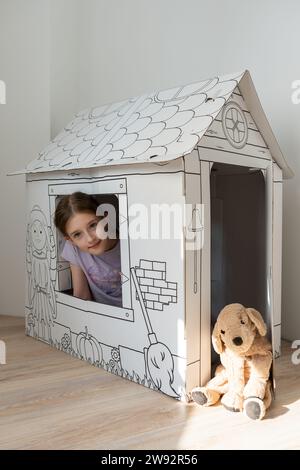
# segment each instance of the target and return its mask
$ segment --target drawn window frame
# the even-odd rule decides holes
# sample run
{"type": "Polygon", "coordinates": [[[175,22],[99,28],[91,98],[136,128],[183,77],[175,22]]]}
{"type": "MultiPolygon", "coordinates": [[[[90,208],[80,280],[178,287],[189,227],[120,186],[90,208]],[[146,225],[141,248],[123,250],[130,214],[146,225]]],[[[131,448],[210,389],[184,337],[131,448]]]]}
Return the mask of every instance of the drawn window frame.
{"type": "Polygon", "coordinates": [[[128,205],[127,188],[126,179],[122,178],[101,180],[89,182],[77,182],[49,184],[48,189],[51,223],[56,245],[57,271],[55,290],[56,299],[57,303],[88,312],[124,320],[129,321],[134,321],[134,317],[132,307],[131,284],[129,254],[128,205]],[[120,246],[122,278],[122,306],[120,307],[110,305],[93,301],[89,301],[80,299],[63,292],[62,284],[66,285],[71,283],[71,276],[69,264],[68,262],[60,258],[62,236],[61,237],[53,222],[56,205],[57,197],[73,193],[79,191],[89,194],[98,196],[111,194],[116,196],[118,200],[119,210],[119,224],[120,246]]]}

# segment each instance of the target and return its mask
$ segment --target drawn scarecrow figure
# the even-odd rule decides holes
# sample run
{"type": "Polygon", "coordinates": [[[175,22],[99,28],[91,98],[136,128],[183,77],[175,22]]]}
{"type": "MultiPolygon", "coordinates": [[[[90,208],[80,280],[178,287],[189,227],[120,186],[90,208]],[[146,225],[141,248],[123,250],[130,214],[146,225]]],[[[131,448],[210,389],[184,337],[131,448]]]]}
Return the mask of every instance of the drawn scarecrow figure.
{"type": "Polygon", "coordinates": [[[56,317],[56,307],[54,287],[56,275],[55,246],[53,234],[51,228],[47,224],[46,218],[40,207],[35,205],[30,214],[30,219],[27,228],[26,257],[27,259],[28,285],[28,292],[29,306],[33,318],[35,322],[35,332],[39,338],[47,342],[51,342],[51,327],[53,327],[53,321],[56,317]]]}

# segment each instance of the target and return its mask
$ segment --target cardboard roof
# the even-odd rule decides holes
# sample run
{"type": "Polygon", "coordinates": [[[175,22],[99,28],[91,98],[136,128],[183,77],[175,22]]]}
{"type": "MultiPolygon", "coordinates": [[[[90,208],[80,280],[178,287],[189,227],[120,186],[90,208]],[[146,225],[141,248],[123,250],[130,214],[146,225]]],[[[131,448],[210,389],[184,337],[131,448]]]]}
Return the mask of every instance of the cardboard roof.
{"type": "Polygon", "coordinates": [[[269,148],[274,159],[283,171],[285,178],[293,175],[283,156],[261,106],[248,71],[243,71],[235,74],[211,78],[199,82],[162,91],[151,93],[121,102],[88,109],[78,113],[74,118],[26,168],[19,173],[37,173],[58,170],[65,170],[98,167],[109,165],[131,164],[145,162],[163,162],[172,160],[190,153],[197,145],[238,84],[250,112],[269,148]]]}

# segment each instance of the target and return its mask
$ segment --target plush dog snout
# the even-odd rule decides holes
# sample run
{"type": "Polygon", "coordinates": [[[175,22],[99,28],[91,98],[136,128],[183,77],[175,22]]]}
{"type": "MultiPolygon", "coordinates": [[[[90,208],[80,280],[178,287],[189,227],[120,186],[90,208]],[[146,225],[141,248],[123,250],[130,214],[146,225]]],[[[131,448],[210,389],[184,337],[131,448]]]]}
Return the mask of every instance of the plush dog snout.
{"type": "Polygon", "coordinates": [[[233,338],[233,343],[237,346],[239,346],[243,344],[243,341],[241,337],[237,337],[233,338]]]}

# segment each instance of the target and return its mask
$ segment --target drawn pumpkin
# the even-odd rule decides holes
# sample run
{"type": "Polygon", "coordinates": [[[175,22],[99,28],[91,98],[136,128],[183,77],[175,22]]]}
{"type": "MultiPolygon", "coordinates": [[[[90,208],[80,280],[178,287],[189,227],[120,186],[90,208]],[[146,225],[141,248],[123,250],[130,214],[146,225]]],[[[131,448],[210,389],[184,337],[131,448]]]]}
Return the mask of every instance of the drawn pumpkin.
{"type": "Polygon", "coordinates": [[[100,364],[102,360],[103,356],[101,345],[99,343],[96,338],[89,334],[86,326],[85,328],[85,332],[82,332],[77,335],[76,343],[77,349],[81,359],[85,360],[92,364],[98,363],[100,364]]]}

